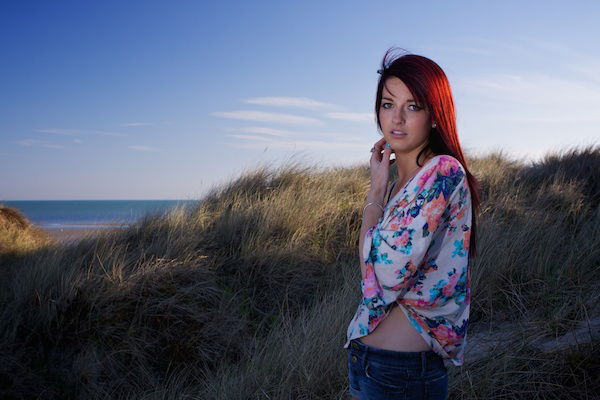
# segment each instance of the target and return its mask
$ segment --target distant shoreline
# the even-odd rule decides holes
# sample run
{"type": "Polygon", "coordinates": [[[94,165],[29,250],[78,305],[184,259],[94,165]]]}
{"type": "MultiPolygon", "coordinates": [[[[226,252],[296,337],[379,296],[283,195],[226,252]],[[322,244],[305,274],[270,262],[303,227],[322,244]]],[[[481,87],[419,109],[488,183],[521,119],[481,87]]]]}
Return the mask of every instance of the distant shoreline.
{"type": "Polygon", "coordinates": [[[201,201],[197,200],[46,200],[31,200],[29,201],[7,201],[0,203],[3,206],[16,209],[31,223],[38,229],[43,231],[53,239],[61,242],[79,239],[93,231],[105,229],[115,229],[126,228],[144,218],[160,217],[176,209],[189,209],[197,206],[201,201]]]}
{"type": "Polygon", "coordinates": [[[82,238],[88,233],[113,228],[125,228],[129,226],[128,224],[114,223],[102,223],[104,224],[90,225],[65,225],[51,226],[43,225],[45,226],[36,225],[36,227],[42,230],[50,236],[54,240],[62,243],[76,241],[82,238]]]}
{"type": "Polygon", "coordinates": [[[125,228],[132,224],[128,222],[122,222],[116,221],[112,222],[108,221],[108,222],[97,223],[93,222],[83,223],[54,223],[36,224],[37,227],[44,229],[93,229],[117,228],[121,227],[125,228]]]}

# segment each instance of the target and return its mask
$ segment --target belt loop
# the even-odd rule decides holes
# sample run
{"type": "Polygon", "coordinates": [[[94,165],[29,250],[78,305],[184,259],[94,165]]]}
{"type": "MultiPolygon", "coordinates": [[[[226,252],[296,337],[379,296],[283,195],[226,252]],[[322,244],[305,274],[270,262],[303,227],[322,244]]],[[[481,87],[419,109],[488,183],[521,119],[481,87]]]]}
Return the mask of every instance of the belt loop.
{"type": "Polygon", "coordinates": [[[422,378],[425,377],[425,373],[427,369],[426,360],[426,352],[422,351],[420,352],[421,356],[421,376],[422,378]]]}

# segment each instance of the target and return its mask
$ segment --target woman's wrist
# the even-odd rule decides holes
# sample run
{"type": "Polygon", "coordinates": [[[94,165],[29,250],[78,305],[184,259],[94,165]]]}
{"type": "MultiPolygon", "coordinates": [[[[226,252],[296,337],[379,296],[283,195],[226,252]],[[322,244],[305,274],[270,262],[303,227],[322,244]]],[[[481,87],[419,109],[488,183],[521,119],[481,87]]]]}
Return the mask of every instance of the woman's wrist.
{"type": "Polygon", "coordinates": [[[378,202],[367,202],[365,206],[363,208],[363,216],[368,207],[372,207],[378,210],[379,213],[383,213],[384,211],[384,209],[383,205],[378,202]]]}
{"type": "Polygon", "coordinates": [[[367,203],[370,202],[376,202],[383,205],[383,200],[386,192],[378,190],[372,189],[368,191],[367,199],[367,203]]]}

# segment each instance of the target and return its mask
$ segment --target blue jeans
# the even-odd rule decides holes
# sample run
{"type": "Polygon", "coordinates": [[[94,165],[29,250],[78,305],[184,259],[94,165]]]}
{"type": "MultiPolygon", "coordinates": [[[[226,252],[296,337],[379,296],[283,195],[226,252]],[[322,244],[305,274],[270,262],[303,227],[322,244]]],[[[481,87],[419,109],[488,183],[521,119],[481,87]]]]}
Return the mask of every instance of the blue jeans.
{"type": "Polygon", "coordinates": [[[357,339],[352,339],[348,348],[349,395],[364,400],[402,399],[445,400],[448,394],[448,373],[442,357],[432,351],[410,352],[401,352],[376,348],[363,343],[357,339]]]}

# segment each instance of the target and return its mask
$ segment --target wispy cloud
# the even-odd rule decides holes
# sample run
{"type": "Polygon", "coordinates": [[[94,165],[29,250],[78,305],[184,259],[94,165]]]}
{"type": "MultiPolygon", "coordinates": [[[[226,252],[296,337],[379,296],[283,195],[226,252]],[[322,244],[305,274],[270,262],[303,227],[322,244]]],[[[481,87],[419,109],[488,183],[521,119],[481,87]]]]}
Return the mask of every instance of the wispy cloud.
{"type": "Polygon", "coordinates": [[[149,152],[157,152],[161,150],[159,148],[143,145],[133,145],[128,148],[136,151],[149,152]]]}
{"type": "Polygon", "coordinates": [[[375,117],[374,113],[361,113],[339,112],[332,112],[328,113],[325,113],[324,116],[334,119],[355,122],[373,122],[375,117]]]}
{"type": "Polygon", "coordinates": [[[263,149],[267,147],[274,149],[311,149],[315,150],[336,149],[365,149],[371,146],[370,140],[373,138],[351,135],[353,134],[334,132],[316,132],[294,132],[294,137],[278,137],[257,135],[237,134],[230,134],[224,135],[238,140],[234,142],[228,142],[229,145],[236,148],[255,149],[263,149]]]}
{"type": "Polygon", "coordinates": [[[45,133],[63,135],[74,135],[82,133],[82,131],[81,130],[73,129],[34,129],[35,132],[45,133]]]}
{"type": "Polygon", "coordinates": [[[525,74],[508,74],[504,73],[486,74],[479,77],[461,79],[460,83],[467,93],[480,100],[492,101],[495,107],[502,110],[502,118],[514,121],[527,122],[600,122],[600,114],[597,110],[600,103],[600,87],[591,85],[585,80],[572,76],[568,78],[558,77],[534,72],[525,74]]]}
{"type": "Polygon", "coordinates": [[[322,102],[304,97],[256,97],[254,98],[244,99],[241,101],[251,104],[280,107],[293,107],[307,109],[314,109],[333,108],[340,107],[338,105],[322,102]]]}
{"type": "Polygon", "coordinates": [[[234,119],[255,121],[299,125],[323,125],[323,122],[317,119],[313,118],[288,114],[256,111],[247,111],[239,110],[241,111],[221,112],[213,112],[212,115],[225,118],[234,119]]]}
{"type": "MultiPolygon", "coordinates": [[[[292,140],[286,141],[263,137],[262,139],[254,138],[248,141],[240,141],[227,143],[234,148],[255,149],[263,149],[266,147],[270,148],[294,150],[306,149],[307,150],[324,150],[331,149],[333,145],[331,142],[320,140],[292,140]]],[[[336,150],[345,149],[366,149],[364,144],[349,142],[337,142],[334,144],[336,150]]]]}
{"type": "Polygon", "coordinates": [[[592,81],[596,83],[596,84],[600,84],[600,60],[596,60],[582,65],[574,64],[570,64],[569,66],[571,70],[582,77],[592,81]]]}
{"type": "Polygon", "coordinates": [[[60,149],[65,147],[62,145],[57,144],[45,141],[34,139],[23,139],[25,140],[21,140],[14,142],[17,144],[27,147],[42,147],[56,149],[60,149]]]}
{"type": "Polygon", "coordinates": [[[125,127],[130,127],[149,126],[153,126],[156,124],[149,122],[128,122],[130,123],[125,123],[120,125],[120,126],[125,127]]]}
{"type": "Polygon", "coordinates": [[[318,138],[328,137],[332,139],[332,143],[348,142],[351,141],[364,143],[368,144],[372,138],[372,136],[362,135],[357,136],[346,132],[338,133],[340,132],[316,132],[315,136],[320,137],[318,138]]]}
{"type": "Polygon", "coordinates": [[[122,137],[127,137],[128,135],[124,133],[119,132],[107,131],[102,131],[96,130],[94,131],[90,131],[91,134],[103,136],[122,137]]]}
{"type": "Polygon", "coordinates": [[[32,131],[36,132],[49,134],[62,135],[98,135],[103,136],[124,137],[129,135],[120,132],[97,130],[74,129],[35,129],[32,131]]]}
{"type": "Polygon", "coordinates": [[[432,53],[453,53],[461,52],[479,55],[488,57],[500,54],[515,56],[520,55],[527,56],[538,50],[549,50],[541,43],[536,43],[534,39],[526,38],[521,38],[521,40],[502,40],[492,39],[489,37],[480,36],[478,37],[470,37],[466,40],[455,41],[448,43],[439,42],[437,45],[421,47],[426,51],[432,53]]]}
{"type": "Polygon", "coordinates": [[[358,136],[347,132],[332,132],[312,130],[308,131],[281,131],[268,128],[251,127],[247,128],[223,128],[228,131],[253,133],[258,135],[238,134],[227,134],[225,136],[243,139],[260,140],[279,140],[296,140],[309,138],[330,139],[329,143],[334,144],[342,142],[361,142],[365,143],[371,139],[362,134],[358,136]]]}
{"type": "Polygon", "coordinates": [[[252,133],[263,134],[281,137],[290,136],[291,132],[286,130],[277,129],[264,127],[255,127],[233,128],[229,127],[223,129],[227,131],[242,132],[252,133]]]}
{"type": "MultiPolygon", "coordinates": [[[[502,71],[474,76],[456,78],[457,87],[464,96],[457,99],[471,101],[477,105],[477,119],[483,118],[487,121],[535,123],[558,124],[591,124],[600,122],[600,113],[596,110],[600,104],[600,57],[592,53],[580,51],[570,44],[530,37],[508,42],[480,37],[472,40],[473,49],[481,48],[482,52],[491,51],[495,54],[505,54],[507,58],[523,60],[510,71],[504,66],[502,71]],[[550,72],[540,72],[538,68],[523,70],[522,65],[529,66],[531,61],[535,62],[540,59],[553,59],[550,72]],[[488,112],[478,110],[489,108],[488,112]]],[[[469,108],[465,108],[464,113],[469,113],[469,108]]],[[[450,46],[453,51],[458,49],[454,46],[450,46]]]]}
{"type": "Polygon", "coordinates": [[[229,134],[225,135],[225,136],[242,139],[250,140],[265,141],[272,142],[272,138],[256,135],[249,135],[229,134]]]}

